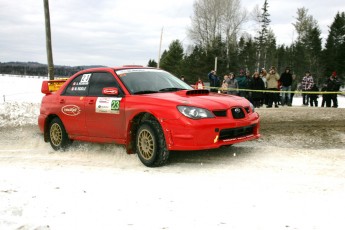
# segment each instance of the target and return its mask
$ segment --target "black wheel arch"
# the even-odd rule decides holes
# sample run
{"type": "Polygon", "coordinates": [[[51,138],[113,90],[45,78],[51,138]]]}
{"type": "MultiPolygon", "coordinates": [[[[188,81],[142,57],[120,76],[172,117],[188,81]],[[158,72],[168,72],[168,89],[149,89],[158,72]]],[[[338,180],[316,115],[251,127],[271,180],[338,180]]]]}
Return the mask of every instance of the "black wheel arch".
{"type": "Polygon", "coordinates": [[[57,117],[61,120],[57,115],[53,114],[52,114],[50,115],[49,115],[45,121],[44,126],[44,140],[45,142],[49,142],[49,126],[52,120],[57,117]]]}
{"type": "Polygon", "coordinates": [[[152,114],[147,112],[143,112],[138,114],[129,122],[129,125],[127,133],[126,150],[128,154],[134,154],[136,149],[135,143],[136,139],[136,135],[139,128],[142,122],[149,120],[154,120],[158,122],[159,123],[158,119],[152,114]]]}

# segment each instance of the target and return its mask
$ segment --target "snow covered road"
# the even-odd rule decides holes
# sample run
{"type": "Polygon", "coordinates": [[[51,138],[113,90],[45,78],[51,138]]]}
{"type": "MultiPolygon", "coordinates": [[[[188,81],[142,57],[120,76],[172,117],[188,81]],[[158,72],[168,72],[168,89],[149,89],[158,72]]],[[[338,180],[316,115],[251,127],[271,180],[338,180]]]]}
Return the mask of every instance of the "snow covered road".
{"type": "Polygon", "coordinates": [[[148,168],[142,165],[135,155],[127,155],[121,146],[84,143],[75,143],[68,152],[54,152],[48,143],[44,143],[36,126],[25,126],[10,129],[0,134],[0,229],[344,229],[343,213],[345,208],[345,185],[344,148],[324,149],[315,149],[274,146],[265,141],[256,141],[210,151],[186,152],[176,152],[171,155],[170,164],[159,168],[148,168]]]}

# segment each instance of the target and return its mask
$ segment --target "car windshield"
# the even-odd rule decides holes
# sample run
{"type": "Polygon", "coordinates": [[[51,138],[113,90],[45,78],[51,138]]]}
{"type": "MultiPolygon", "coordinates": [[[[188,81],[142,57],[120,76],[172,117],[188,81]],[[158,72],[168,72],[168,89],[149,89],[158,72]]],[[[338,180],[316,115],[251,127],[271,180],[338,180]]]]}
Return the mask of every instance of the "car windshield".
{"type": "Polygon", "coordinates": [[[170,92],[182,90],[189,90],[193,88],[183,81],[171,74],[167,72],[162,70],[152,69],[126,69],[124,70],[120,70],[116,71],[116,73],[127,88],[131,94],[142,94],[164,92],[170,92]]]}

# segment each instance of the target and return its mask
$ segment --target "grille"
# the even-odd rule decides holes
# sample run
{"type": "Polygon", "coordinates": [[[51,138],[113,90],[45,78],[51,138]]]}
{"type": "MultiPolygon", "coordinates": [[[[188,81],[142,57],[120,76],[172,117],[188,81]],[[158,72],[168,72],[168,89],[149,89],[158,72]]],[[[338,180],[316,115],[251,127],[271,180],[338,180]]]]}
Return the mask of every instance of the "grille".
{"type": "Polygon", "coordinates": [[[256,125],[252,125],[252,126],[241,127],[237,128],[227,129],[222,129],[220,132],[219,136],[219,140],[223,140],[235,138],[246,136],[252,134],[253,134],[254,129],[256,125]]]}
{"type": "Polygon", "coordinates": [[[231,111],[232,115],[234,119],[241,119],[245,117],[245,114],[243,110],[241,109],[243,108],[235,107],[237,108],[232,108],[231,111]]]}
{"type": "Polygon", "coordinates": [[[218,111],[212,111],[216,117],[226,117],[227,115],[227,111],[225,110],[220,110],[218,111]]]}

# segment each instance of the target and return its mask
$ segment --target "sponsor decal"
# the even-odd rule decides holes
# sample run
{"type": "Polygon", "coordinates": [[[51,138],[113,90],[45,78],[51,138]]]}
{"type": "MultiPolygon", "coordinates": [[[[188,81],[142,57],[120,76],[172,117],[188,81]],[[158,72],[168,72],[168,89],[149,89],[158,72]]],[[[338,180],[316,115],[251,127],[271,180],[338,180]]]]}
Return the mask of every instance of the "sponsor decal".
{"type": "Polygon", "coordinates": [[[120,77],[126,76],[127,73],[140,72],[164,72],[163,70],[151,69],[126,69],[124,70],[120,70],[116,71],[116,73],[118,76],[122,76],[120,77]]]}
{"type": "Polygon", "coordinates": [[[105,89],[104,89],[102,93],[105,94],[112,94],[113,95],[118,94],[118,89],[116,88],[107,88],[105,89]]]}
{"type": "Polygon", "coordinates": [[[96,107],[96,113],[102,113],[119,114],[120,112],[120,101],[123,99],[121,98],[101,97],[98,97],[100,98],[97,98],[96,107]]]}
{"type": "Polygon", "coordinates": [[[81,112],[81,110],[79,106],[73,105],[65,105],[67,106],[63,106],[61,109],[62,113],[63,113],[68,116],[78,116],[81,112]]]}

